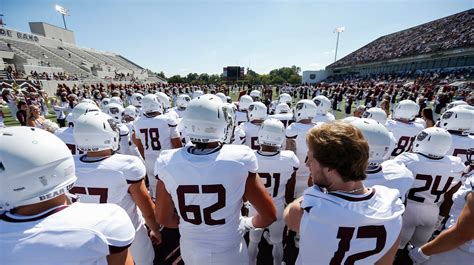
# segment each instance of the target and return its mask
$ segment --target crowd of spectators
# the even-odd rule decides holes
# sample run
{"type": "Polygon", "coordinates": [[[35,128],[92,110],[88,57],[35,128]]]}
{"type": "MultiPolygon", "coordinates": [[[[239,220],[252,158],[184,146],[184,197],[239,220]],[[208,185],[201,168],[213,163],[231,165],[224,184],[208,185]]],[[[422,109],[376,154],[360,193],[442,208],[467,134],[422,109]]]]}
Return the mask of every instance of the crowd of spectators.
{"type": "Polygon", "coordinates": [[[388,35],[379,38],[332,64],[330,67],[336,67],[352,65],[411,56],[451,49],[472,46],[474,45],[474,27],[471,26],[474,19],[474,8],[460,13],[411,28],[388,35]]]}

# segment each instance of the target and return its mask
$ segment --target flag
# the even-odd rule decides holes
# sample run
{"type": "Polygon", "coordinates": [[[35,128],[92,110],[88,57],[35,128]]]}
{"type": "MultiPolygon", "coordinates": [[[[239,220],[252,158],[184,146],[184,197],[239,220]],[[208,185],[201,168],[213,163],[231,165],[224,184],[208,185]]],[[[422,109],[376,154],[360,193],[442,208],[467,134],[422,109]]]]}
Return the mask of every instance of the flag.
{"type": "Polygon", "coordinates": [[[334,33],[337,32],[339,33],[344,32],[345,28],[344,26],[340,27],[335,28],[334,33]]]}

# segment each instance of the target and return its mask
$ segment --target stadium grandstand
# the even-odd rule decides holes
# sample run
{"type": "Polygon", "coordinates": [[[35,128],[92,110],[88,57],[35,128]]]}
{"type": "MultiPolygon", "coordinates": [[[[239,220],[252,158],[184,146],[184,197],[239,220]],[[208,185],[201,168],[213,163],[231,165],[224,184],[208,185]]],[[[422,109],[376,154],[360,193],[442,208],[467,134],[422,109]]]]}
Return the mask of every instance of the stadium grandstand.
{"type": "Polygon", "coordinates": [[[81,47],[75,44],[74,32],[42,22],[29,22],[31,33],[22,32],[0,26],[0,77],[5,83],[12,79],[19,80],[39,80],[46,92],[53,92],[56,88],[58,81],[69,83],[80,83],[111,82],[166,82],[160,78],[156,76],[149,70],[142,67],[121,55],[106,51],[101,51],[91,48],[81,47]]]}
{"type": "Polygon", "coordinates": [[[326,67],[326,71],[330,71],[333,75],[356,74],[365,75],[390,73],[406,71],[440,69],[465,67],[474,65],[474,29],[473,25],[474,17],[474,9],[470,9],[465,11],[420,25],[387,35],[381,37],[373,41],[326,67]]]}

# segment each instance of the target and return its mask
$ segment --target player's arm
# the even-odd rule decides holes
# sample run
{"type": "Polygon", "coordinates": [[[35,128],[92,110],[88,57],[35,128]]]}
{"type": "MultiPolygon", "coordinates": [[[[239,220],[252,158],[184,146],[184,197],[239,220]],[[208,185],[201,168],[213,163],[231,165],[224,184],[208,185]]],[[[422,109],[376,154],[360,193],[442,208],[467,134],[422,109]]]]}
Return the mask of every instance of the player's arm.
{"type": "Polygon", "coordinates": [[[152,236],[155,244],[159,244],[161,241],[160,227],[155,218],[155,206],[148,192],[143,179],[141,181],[131,184],[130,185],[128,190],[132,198],[142,213],[143,218],[144,217],[146,225],[149,227],[152,232],[152,236]]]}
{"type": "Polygon", "coordinates": [[[141,140],[136,137],[136,133],[134,131],[132,135],[132,140],[135,145],[138,149],[139,152],[143,159],[145,159],[144,152],[144,148],[141,142],[141,140]]]}
{"type": "MultiPolygon", "coordinates": [[[[134,262],[132,256],[128,247],[127,248],[119,252],[114,253],[107,256],[107,263],[110,265],[134,265],[134,262]]],[[[111,249],[114,247],[108,247],[111,249]]]]}
{"type": "Polygon", "coordinates": [[[249,174],[247,178],[244,196],[252,205],[256,209],[257,213],[253,217],[252,223],[255,228],[263,228],[268,226],[276,220],[276,208],[271,198],[256,173],[249,172],[249,174]]]}
{"type": "Polygon", "coordinates": [[[177,138],[173,138],[172,137],[171,142],[173,149],[175,148],[179,148],[182,147],[182,143],[180,138],[178,136],[177,138]]]}
{"type": "Polygon", "coordinates": [[[299,197],[301,198],[296,199],[285,208],[283,216],[285,222],[289,229],[298,233],[302,216],[303,216],[304,211],[301,207],[301,203],[303,199],[303,197],[299,197]]]}
{"type": "Polygon", "coordinates": [[[455,192],[461,187],[462,183],[462,181],[459,181],[459,182],[445,193],[443,197],[444,197],[443,203],[441,204],[439,214],[440,216],[447,217],[449,216],[449,213],[453,203],[452,197],[455,192]]]}
{"type": "Polygon", "coordinates": [[[401,238],[400,235],[399,236],[395,242],[386,254],[375,263],[377,265],[392,265],[396,254],[397,253],[401,238]]]}
{"type": "Polygon", "coordinates": [[[296,175],[297,169],[295,169],[292,174],[286,185],[285,194],[285,200],[287,204],[290,204],[294,199],[294,192],[296,180],[296,175]]]}
{"type": "Polygon", "coordinates": [[[174,209],[175,209],[173,201],[171,196],[166,189],[165,185],[162,181],[158,179],[156,191],[156,196],[157,194],[155,205],[155,214],[157,222],[162,225],[169,228],[178,228],[179,220],[179,216],[175,213],[174,209]]]}
{"type": "Polygon", "coordinates": [[[470,192],[466,197],[466,202],[456,223],[450,228],[442,232],[438,237],[422,246],[421,250],[425,255],[430,256],[434,254],[445,252],[453,249],[458,247],[467,242],[474,239],[474,226],[472,225],[474,222],[474,192],[470,192]]]}
{"type": "Polygon", "coordinates": [[[294,138],[287,138],[286,141],[286,150],[290,150],[294,152],[296,152],[296,142],[294,138]]]}

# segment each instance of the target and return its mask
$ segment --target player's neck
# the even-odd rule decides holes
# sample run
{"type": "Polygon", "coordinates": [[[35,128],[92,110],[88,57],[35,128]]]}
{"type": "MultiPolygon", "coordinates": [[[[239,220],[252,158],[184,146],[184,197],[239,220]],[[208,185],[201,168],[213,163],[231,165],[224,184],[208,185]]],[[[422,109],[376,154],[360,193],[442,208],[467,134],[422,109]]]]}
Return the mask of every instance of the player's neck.
{"type": "Polygon", "coordinates": [[[348,181],[350,182],[346,182],[334,183],[328,187],[327,188],[328,192],[341,192],[350,194],[357,195],[365,194],[368,190],[368,189],[364,187],[362,181],[348,181]]]}
{"type": "Polygon", "coordinates": [[[312,120],[311,119],[303,119],[298,122],[304,124],[308,124],[312,123],[312,120]]]}
{"type": "Polygon", "coordinates": [[[113,153],[111,149],[109,149],[105,150],[92,152],[87,152],[87,157],[102,157],[111,156],[113,153]]]}
{"type": "Polygon", "coordinates": [[[56,197],[52,199],[42,202],[34,204],[23,206],[21,206],[11,211],[15,214],[25,216],[30,216],[35,215],[41,213],[58,206],[65,205],[69,204],[69,200],[65,194],[56,197]]]}

